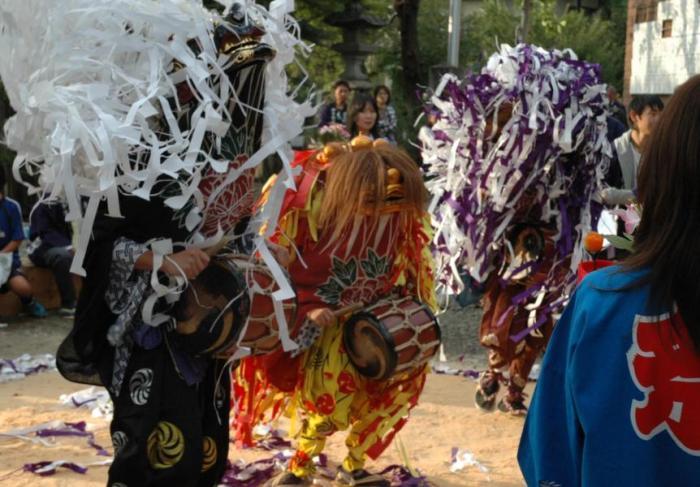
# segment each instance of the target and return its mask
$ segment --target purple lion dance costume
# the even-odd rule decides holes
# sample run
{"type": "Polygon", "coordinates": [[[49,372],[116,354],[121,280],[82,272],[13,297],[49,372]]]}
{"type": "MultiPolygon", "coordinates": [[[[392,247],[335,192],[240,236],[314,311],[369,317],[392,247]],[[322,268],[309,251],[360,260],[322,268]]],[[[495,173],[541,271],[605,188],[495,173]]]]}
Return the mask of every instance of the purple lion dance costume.
{"type": "Polygon", "coordinates": [[[431,207],[435,232],[437,272],[442,284],[453,293],[465,287],[464,278],[485,286],[484,309],[480,336],[481,344],[489,349],[489,369],[482,375],[477,393],[477,404],[488,411],[494,408],[502,369],[509,369],[509,393],[497,404],[500,410],[520,415],[526,414],[522,391],[535,360],[547,343],[555,319],[566,304],[575,283],[575,271],[582,257],[581,238],[596,224],[601,208],[597,198],[612,150],[606,138],[607,100],[597,65],[578,60],[573,51],[549,51],[524,43],[513,48],[505,45],[491,57],[480,74],[471,74],[462,80],[445,74],[431,101],[438,114],[434,139],[424,147],[423,159],[431,181],[427,184],[433,195],[431,207]]]}

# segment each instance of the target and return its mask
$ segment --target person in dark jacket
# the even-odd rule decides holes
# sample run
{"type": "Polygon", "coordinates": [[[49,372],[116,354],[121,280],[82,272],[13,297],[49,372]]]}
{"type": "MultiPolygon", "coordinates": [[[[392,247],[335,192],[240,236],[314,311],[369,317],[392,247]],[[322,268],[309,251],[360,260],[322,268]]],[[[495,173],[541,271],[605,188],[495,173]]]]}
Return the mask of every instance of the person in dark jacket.
{"type": "Polygon", "coordinates": [[[333,85],[333,94],[334,100],[323,105],[320,112],[320,121],[318,127],[320,128],[327,125],[338,124],[347,125],[347,102],[351,89],[349,83],[344,80],[338,80],[333,85]]]}
{"type": "Polygon", "coordinates": [[[50,268],[55,278],[61,298],[61,306],[59,313],[65,316],[72,316],[75,310],[76,302],[76,293],[70,272],[70,268],[73,257],[72,242],[72,228],[65,220],[65,210],[63,204],[57,201],[41,202],[33,209],[30,219],[30,236],[31,244],[28,250],[29,258],[36,266],[50,268]]]}
{"type": "Polygon", "coordinates": [[[609,99],[611,116],[616,120],[623,126],[625,130],[628,128],[628,117],[627,112],[624,105],[620,102],[619,95],[615,87],[611,85],[608,85],[607,90],[607,94],[609,99]]]}

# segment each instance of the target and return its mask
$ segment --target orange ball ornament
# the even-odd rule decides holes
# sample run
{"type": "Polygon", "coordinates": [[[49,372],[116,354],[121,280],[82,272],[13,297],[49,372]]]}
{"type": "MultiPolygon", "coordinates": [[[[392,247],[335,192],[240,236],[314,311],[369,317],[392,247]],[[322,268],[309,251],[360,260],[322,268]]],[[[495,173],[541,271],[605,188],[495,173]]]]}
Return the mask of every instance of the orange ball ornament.
{"type": "Polygon", "coordinates": [[[373,140],[365,135],[359,135],[352,139],[350,143],[352,150],[356,151],[357,150],[362,150],[371,149],[373,145],[373,140]]]}
{"type": "Polygon", "coordinates": [[[600,252],[603,248],[604,238],[599,233],[595,232],[589,232],[584,239],[584,246],[585,250],[591,254],[596,254],[600,252]]]}
{"type": "Polygon", "coordinates": [[[387,139],[381,138],[377,139],[373,141],[373,146],[374,148],[383,147],[387,147],[391,145],[391,144],[387,139]]]}
{"type": "Polygon", "coordinates": [[[336,142],[332,142],[325,145],[323,149],[323,153],[328,161],[329,160],[339,155],[345,151],[343,144],[336,142]]]}

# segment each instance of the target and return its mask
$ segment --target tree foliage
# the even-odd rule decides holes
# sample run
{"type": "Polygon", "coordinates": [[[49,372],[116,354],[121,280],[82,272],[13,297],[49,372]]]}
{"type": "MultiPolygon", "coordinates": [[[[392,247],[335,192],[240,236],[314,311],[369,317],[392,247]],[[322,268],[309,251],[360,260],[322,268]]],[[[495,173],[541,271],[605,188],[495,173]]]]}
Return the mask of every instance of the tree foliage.
{"type": "MultiPolygon", "coordinates": [[[[626,13],[619,2],[611,5],[606,12],[591,15],[576,11],[559,13],[554,0],[534,0],[530,28],[528,37],[529,42],[545,48],[554,48],[558,49],[571,48],[580,59],[600,64],[604,81],[620,87],[622,83],[624,66],[624,25],[626,13]]],[[[499,0],[486,0],[481,11],[466,18],[464,22],[463,56],[464,64],[477,66],[483,63],[498,47],[500,43],[514,44],[520,19],[520,13],[517,6],[511,6],[499,0]]]]}

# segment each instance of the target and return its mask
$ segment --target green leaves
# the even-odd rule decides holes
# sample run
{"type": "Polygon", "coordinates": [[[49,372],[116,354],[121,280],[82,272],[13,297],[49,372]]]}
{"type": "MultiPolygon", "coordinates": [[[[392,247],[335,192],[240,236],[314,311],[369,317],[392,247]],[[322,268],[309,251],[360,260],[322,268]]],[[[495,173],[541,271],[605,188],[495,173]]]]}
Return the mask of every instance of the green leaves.
{"type": "Polygon", "coordinates": [[[622,237],[617,235],[602,235],[605,239],[609,241],[613,247],[622,250],[631,251],[633,250],[634,242],[633,237],[627,234],[622,237]]]}
{"type": "Polygon", "coordinates": [[[320,286],[316,293],[324,302],[331,304],[336,304],[340,302],[340,295],[344,288],[334,277],[330,277],[324,284],[320,286]]]}
{"type": "Polygon", "coordinates": [[[389,272],[389,264],[388,259],[386,256],[382,258],[378,257],[376,253],[369,249],[368,252],[368,256],[367,260],[362,260],[361,265],[367,277],[375,279],[389,272]]]}
{"type": "Polygon", "coordinates": [[[331,304],[338,304],[343,296],[343,292],[347,289],[356,287],[361,290],[363,282],[373,281],[375,284],[388,274],[391,268],[391,263],[388,256],[380,257],[371,249],[368,249],[366,258],[359,261],[361,272],[358,266],[358,261],[356,257],[352,257],[345,261],[337,257],[332,257],[332,265],[331,274],[324,284],[319,287],[315,294],[325,302],[331,304]]]}
{"type": "Polygon", "coordinates": [[[354,257],[345,262],[336,257],[333,257],[333,263],[332,272],[340,282],[346,286],[350,286],[357,278],[357,263],[354,257]]]}

